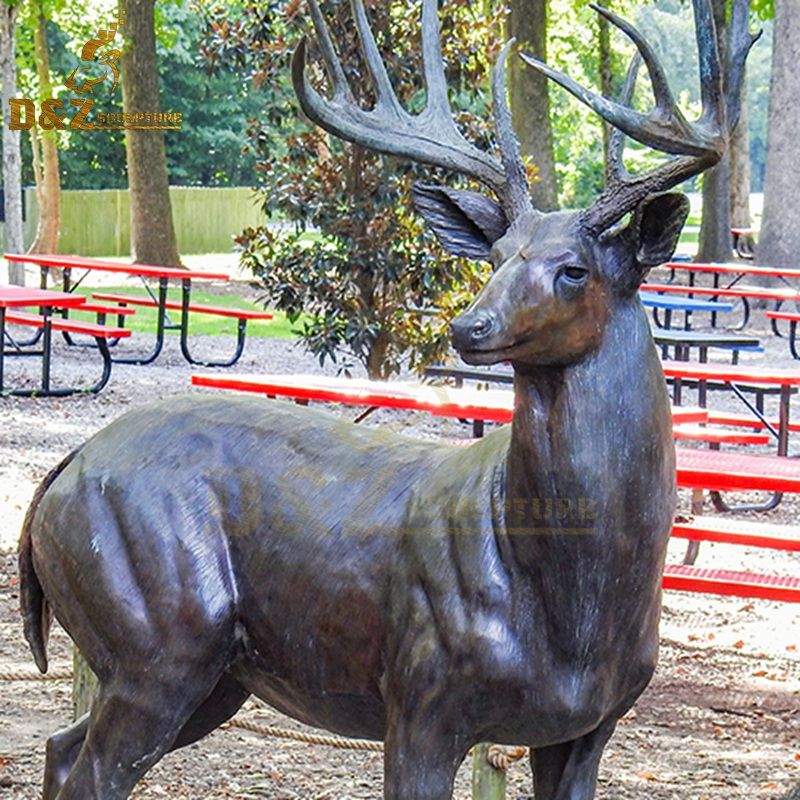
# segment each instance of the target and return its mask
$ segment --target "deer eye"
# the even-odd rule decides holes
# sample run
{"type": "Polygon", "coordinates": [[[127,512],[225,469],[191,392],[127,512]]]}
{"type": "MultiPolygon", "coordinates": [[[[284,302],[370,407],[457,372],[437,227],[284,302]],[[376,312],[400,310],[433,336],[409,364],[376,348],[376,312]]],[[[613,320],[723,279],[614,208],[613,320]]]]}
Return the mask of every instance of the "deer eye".
{"type": "Polygon", "coordinates": [[[589,275],[589,270],[576,265],[567,265],[561,269],[559,276],[572,284],[580,284],[586,281],[589,275]]]}

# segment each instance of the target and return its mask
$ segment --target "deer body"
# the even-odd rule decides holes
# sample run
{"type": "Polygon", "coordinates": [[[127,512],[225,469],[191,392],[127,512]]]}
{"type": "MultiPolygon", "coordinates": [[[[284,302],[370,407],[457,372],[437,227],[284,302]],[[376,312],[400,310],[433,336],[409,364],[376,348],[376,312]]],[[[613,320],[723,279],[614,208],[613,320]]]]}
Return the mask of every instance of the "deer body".
{"type": "MultiPolygon", "coordinates": [[[[42,592],[104,683],[135,681],[157,652],[192,665],[183,678],[210,692],[226,690],[216,724],[231,715],[250,693],[308,724],[355,736],[384,740],[403,703],[402,725],[418,729],[416,747],[453,749],[452,762],[480,739],[537,747],[577,739],[624,714],[649,680],[656,660],[661,566],[672,519],[674,476],[669,412],[663,379],[638,300],[619,308],[596,355],[577,367],[549,367],[518,380],[514,423],[466,449],[418,442],[347,424],[327,414],[249,399],[183,398],[131,412],[90,440],[60,473],[39,503],[30,529],[32,560],[42,592]],[[573,500],[564,518],[532,511],[532,501],[573,500]],[[587,453],[586,430],[594,430],[594,447],[587,453]],[[575,520],[579,500],[591,513],[575,520]],[[628,380],[631,365],[642,378],[628,380]]],[[[166,730],[161,747],[167,749],[191,727],[186,719],[166,730]]],[[[162,707],[175,701],[158,693],[157,678],[149,685],[162,707]]]]}
{"type": "MultiPolygon", "coordinates": [[[[604,9],[597,9],[634,41],[650,73],[658,107],[648,116],[595,97],[532,60],[627,134],[677,155],[645,177],[624,174],[621,135],[615,138],[608,190],[585,212],[544,214],[533,209],[504,94],[505,47],[497,63],[493,89],[501,161],[465,142],[448,111],[434,0],[423,0],[423,47],[428,106],[417,118],[401,109],[376,48],[362,0],[353,0],[354,16],[377,98],[372,110],[356,107],[317,3],[308,3],[334,92],[327,101],[307,81],[303,44],[292,63],[296,92],[308,116],[331,132],[367,146],[465,172],[489,186],[501,200],[445,186],[414,186],[414,202],[448,251],[491,262],[496,270],[470,307],[452,323],[453,345],[470,365],[510,361],[515,371],[514,423],[465,449],[404,439],[354,427],[320,412],[253,400],[177,399],[132,412],[99,433],[44,479],[27,514],[20,546],[21,600],[25,630],[38,665],[44,670],[51,609],[99,677],[100,688],[89,715],[49,740],[43,800],[123,800],[164,753],[197,740],[231,717],[251,693],[306,723],[385,742],[384,800],[449,800],[457,767],[472,744],[483,741],[530,745],[536,800],[592,800],[602,750],[618,721],[646,686],[656,663],[661,574],[675,500],[674,452],[664,379],[637,291],[648,270],[671,257],[689,207],[685,196],[664,191],[716,162],[724,150],[739,94],[725,91],[708,0],[695,0],[705,115],[691,126],[674,106],[658,62],[637,31],[604,9]]],[[[746,0],[734,0],[729,55],[735,90],[749,45],[746,0]]],[[[630,99],[636,72],[633,68],[624,93],[630,99]]]]}

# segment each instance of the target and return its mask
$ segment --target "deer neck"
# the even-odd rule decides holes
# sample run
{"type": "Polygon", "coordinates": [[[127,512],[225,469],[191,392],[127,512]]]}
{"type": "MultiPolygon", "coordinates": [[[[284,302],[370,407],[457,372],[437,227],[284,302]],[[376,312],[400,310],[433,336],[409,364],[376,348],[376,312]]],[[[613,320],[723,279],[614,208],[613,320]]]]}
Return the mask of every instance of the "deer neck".
{"type": "MultiPolygon", "coordinates": [[[[657,505],[657,513],[674,501],[674,460],[670,411],[663,375],[643,309],[636,298],[614,309],[599,349],[578,364],[565,367],[544,367],[515,373],[515,408],[507,467],[506,523],[510,533],[518,529],[534,532],[604,532],[607,527],[623,533],[626,525],[635,526],[657,505]]],[[[541,540],[542,536],[519,536],[519,542],[541,540]]],[[[542,544],[529,545],[535,553],[542,544]]]]}

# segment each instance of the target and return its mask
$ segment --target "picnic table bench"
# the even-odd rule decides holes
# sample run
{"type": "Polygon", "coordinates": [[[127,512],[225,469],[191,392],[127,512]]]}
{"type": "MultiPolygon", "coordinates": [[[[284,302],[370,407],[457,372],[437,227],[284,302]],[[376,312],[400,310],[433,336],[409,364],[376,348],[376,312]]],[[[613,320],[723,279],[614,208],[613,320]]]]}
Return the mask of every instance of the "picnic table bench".
{"type": "MultiPolygon", "coordinates": [[[[475,390],[423,385],[330,378],[314,375],[192,375],[192,385],[260,393],[270,397],[286,397],[305,403],[314,400],[372,407],[384,407],[426,411],[442,416],[460,417],[473,415],[497,422],[509,422],[513,415],[513,393],[501,390],[475,390]]],[[[749,456],[713,451],[676,448],[678,485],[690,488],[713,486],[721,489],[760,488],[772,491],[800,492],[800,462],[775,456],[749,456]]],[[[670,589],[800,602],[800,579],[668,564],[664,574],[664,587],[670,589]]],[[[800,549],[800,539],[790,530],[782,532],[756,523],[749,530],[744,522],[739,527],[722,525],[711,519],[702,518],[691,522],[681,521],[677,535],[690,539],[767,546],[795,551],[800,549]]],[[[678,423],[689,419],[702,421],[702,415],[693,410],[675,408],[673,418],[678,423]]]]}
{"type": "MultiPolygon", "coordinates": [[[[248,320],[258,319],[265,320],[272,319],[272,313],[203,304],[191,303],[192,281],[203,280],[229,281],[228,274],[140,264],[125,264],[106,260],[67,255],[41,254],[4,254],[8,262],[31,263],[39,266],[41,287],[46,288],[49,269],[61,269],[64,292],[73,292],[91,271],[100,271],[158,281],[158,289],[154,293],[145,282],[148,297],[121,294],[111,295],[95,294],[93,298],[116,304],[120,310],[132,305],[147,306],[157,309],[155,343],[147,356],[112,358],[119,363],[146,364],[153,362],[163,349],[165,331],[171,329],[180,330],[180,347],[183,357],[192,365],[225,367],[235,364],[243,354],[248,320]],[[189,313],[199,313],[237,319],[237,339],[234,353],[229,359],[221,360],[198,359],[192,354],[189,344],[189,313]],[[168,298],[169,280],[181,282],[181,299],[178,303],[168,298]],[[168,310],[181,310],[180,323],[174,324],[168,318],[168,310]],[[82,277],[73,283],[72,274],[74,270],[84,271],[82,277]]],[[[112,311],[118,314],[118,323],[121,328],[126,311],[112,311]]]]}
{"type": "Polygon", "coordinates": [[[245,343],[247,322],[251,320],[273,320],[273,314],[269,312],[243,309],[190,302],[188,293],[184,293],[181,301],[172,301],[168,299],[162,301],[150,297],[115,293],[93,292],[91,298],[109,303],[116,303],[117,310],[128,310],[127,307],[133,305],[167,310],[181,310],[180,337],[180,347],[185,359],[191,364],[203,366],[231,366],[237,362],[242,355],[245,343]],[[233,318],[237,320],[237,340],[234,353],[230,359],[224,361],[210,362],[195,359],[189,351],[188,338],[188,317],[190,313],[206,314],[223,317],[233,318]]]}
{"type": "Polygon", "coordinates": [[[71,308],[80,309],[84,307],[84,296],[15,286],[0,286],[0,394],[19,396],[65,396],[79,392],[98,393],[107,383],[111,373],[111,358],[107,341],[130,336],[130,330],[112,327],[96,323],[82,322],[53,317],[53,310],[71,308]],[[101,377],[93,384],[86,387],[51,387],[52,330],[92,337],[103,361],[101,377]],[[40,356],[43,361],[39,388],[22,388],[6,389],[4,382],[4,358],[13,356],[22,357],[40,356]],[[42,347],[38,350],[29,349],[37,342],[19,343],[7,329],[7,324],[38,328],[42,333],[42,347]],[[36,314],[20,310],[31,306],[39,308],[40,313],[36,314]]]}

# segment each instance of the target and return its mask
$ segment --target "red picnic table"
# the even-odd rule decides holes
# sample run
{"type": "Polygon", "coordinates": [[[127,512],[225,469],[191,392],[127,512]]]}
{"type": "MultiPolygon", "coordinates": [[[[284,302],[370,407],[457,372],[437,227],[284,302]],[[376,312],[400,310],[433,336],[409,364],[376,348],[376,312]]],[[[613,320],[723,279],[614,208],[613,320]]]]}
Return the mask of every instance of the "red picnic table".
{"type": "MultiPolygon", "coordinates": [[[[110,374],[110,357],[101,326],[86,324],[80,326],[80,332],[94,336],[103,359],[103,375],[97,383],[85,390],[77,388],[64,388],[52,389],[51,384],[51,338],[53,329],[58,329],[61,321],[52,317],[53,309],[81,308],[86,299],[80,295],[34,288],[0,285],[0,394],[20,396],[64,396],[80,391],[97,392],[105,385],[110,374]],[[4,360],[6,356],[42,356],[41,384],[38,389],[19,388],[6,390],[4,382],[4,360]],[[42,330],[42,350],[28,350],[16,342],[6,329],[6,323],[33,324],[42,330]],[[40,315],[32,315],[13,310],[36,306],[40,310],[40,315]],[[6,349],[6,342],[10,343],[12,349],[6,349]]],[[[120,335],[129,335],[130,331],[116,332],[120,335]]]]}
{"type": "MultiPolygon", "coordinates": [[[[488,421],[499,423],[510,423],[513,417],[514,394],[509,390],[461,388],[394,381],[389,382],[330,377],[306,374],[201,375],[193,374],[191,380],[195,386],[259,393],[271,397],[286,397],[305,404],[310,401],[333,402],[370,408],[389,408],[427,412],[437,416],[488,421]]],[[[707,421],[708,413],[703,409],[688,407],[675,407],[672,420],[676,423],[701,423],[707,421]]]]}
{"type": "MultiPolygon", "coordinates": [[[[49,269],[63,269],[63,291],[68,292],[74,291],[91,271],[102,271],[158,281],[157,294],[145,284],[149,297],[116,294],[94,293],[93,298],[119,304],[122,308],[132,305],[153,307],[157,310],[156,337],[154,347],[148,355],[141,357],[119,357],[112,359],[118,363],[145,364],[153,362],[163,349],[165,329],[180,330],[180,345],[183,356],[189,363],[199,366],[232,366],[241,356],[244,348],[247,321],[251,319],[272,319],[271,313],[196,304],[191,303],[192,280],[210,280],[229,281],[229,274],[186,270],[181,268],[139,264],[124,264],[112,261],[68,255],[48,254],[7,254],[3,256],[9,261],[36,264],[40,269],[41,288],[46,288],[49,269]],[[236,350],[230,359],[222,361],[195,359],[189,348],[189,312],[235,317],[238,321],[236,350]],[[181,302],[170,301],[167,295],[169,280],[181,280],[181,302]],[[172,324],[168,317],[168,310],[181,310],[181,323],[172,324]],[[85,274],[73,283],[72,270],[82,270],[85,274]]],[[[120,328],[124,321],[120,316],[120,328]]]]}
{"type": "MultiPolygon", "coordinates": [[[[404,383],[334,378],[314,375],[201,375],[192,375],[192,384],[196,386],[259,393],[271,397],[286,397],[305,404],[311,401],[337,402],[351,405],[427,411],[439,416],[480,419],[502,423],[510,422],[513,415],[513,393],[506,390],[480,390],[404,383]]],[[[677,448],[677,478],[679,485],[693,488],[707,485],[723,488],[754,488],[772,491],[800,491],[800,462],[778,457],[743,456],[715,451],[677,448]]],[[[680,590],[800,602],[800,579],[707,569],[681,565],[667,565],[664,575],[664,587],[680,590]]],[[[726,531],[704,522],[700,525],[680,524],[680,533],[684,538],[743,543],[763,542],[780,549],[795,549],[796,537],[771,531],[754,536],[745,530],[726,531]]],[[[674,423],[703,422],[708,417],[705,409],[675,407],[672,414],[674,423]]]]}
{"type": "Polygon", "coordinates": [[[756,275],[783,278],[784,279],[800,278],[800,269],[765,266],[732,262],[707,262],[671,261],[663,265],[671,270],[678,270],[690,272],[690,281],[693,273],[707,273],[718,276],[725,274],[738,275],[737,281],[746,275],[756,275]]]}
{"type": "Polygon", "coordinates": [[[678,361],[663,361],[662,366],[666,377],[679,381],[686,379],[697,381],[700,387],[699,402],[700,406],[705,406],[705,385],[710,381],[728,384],[742,398],[740,387],[776,386],[779,391],[779,411],[778,430],[774,431],[772,424],[763,417],[763,405],[755,407],[745,401],[766,428],[774,432],[778,441],[778,455],[787,455],[790,426],[790,396],[800,385],[800,370],[781,369],[712,363],[698,363],[678,361]]]}
{"type": "MultiPolygon", "coordinates": [[[[697,274],[712,274],[713,287],[726,290],[733,289],[745,276],[775,277],[782,281],[790,291],[785,298],[779,295],[778,290],[759,287],[747,287],[745,295],[720,292],[718,296],[739,297],[745,305],[746,314],[750,312],[746,302],[746,296],[776,300],[775,310],[779,310],[782,303],[796,299],[791,293],[795,288],[788,281],[800,278],[800,269],[757,265],[750,263],[722,262],[692,262],[672,261],[663,265],[674,272],[679,270],[689,273],[689,285],[694,287],[697,274]],[[720,280],[723,275],[732,276],[732,280],[725,286],[720,286],[720,280]]],[[[771,323],[776,335],[781,336],[776,320],[772,318],[771,323]]],[[[712,327],[715,323],[715,315],[712,315],[712,327]]]]}

